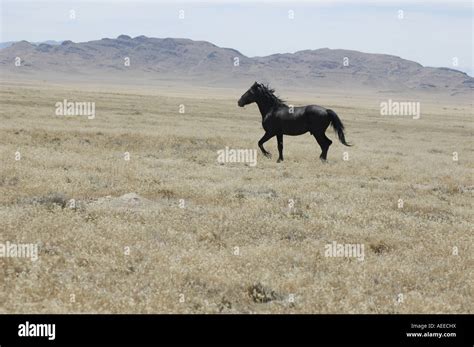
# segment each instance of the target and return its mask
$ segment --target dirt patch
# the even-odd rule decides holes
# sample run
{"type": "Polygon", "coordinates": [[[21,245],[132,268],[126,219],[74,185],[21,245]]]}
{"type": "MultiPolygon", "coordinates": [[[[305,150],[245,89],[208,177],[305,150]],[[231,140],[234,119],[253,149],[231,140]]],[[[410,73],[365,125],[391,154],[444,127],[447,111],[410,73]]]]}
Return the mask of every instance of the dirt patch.
{"type": "Polygon", "coordinates": [[[163,207],[163,203],[150,200],[143,197],[137,194],[132,192],[133,193],[128,193],[118,197],[106,196],[93,201],[88,204],[91,208],[112,209],[139,210],[146,209],[158,209],[163,207]]]}

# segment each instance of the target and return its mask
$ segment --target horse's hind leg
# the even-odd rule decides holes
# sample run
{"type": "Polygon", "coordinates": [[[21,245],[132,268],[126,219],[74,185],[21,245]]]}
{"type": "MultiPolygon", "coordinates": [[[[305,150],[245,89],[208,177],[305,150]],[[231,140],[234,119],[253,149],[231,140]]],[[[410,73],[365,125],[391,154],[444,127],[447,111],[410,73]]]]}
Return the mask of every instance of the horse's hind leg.
{"type": "Polygon", "coordinates": [[[332,142],[329,138],[328,139],[324,133],[320,133],[316,134],[313,134],[313,135],[320,146],[322,151],[320,158],[321,160],[326,161],[327,159],[327,154],[329,147],[332,143],[332,142]]]}
{"type": "Polygon", "coordinates": [[[332,143],[332,142],[323,132],[323,136],[325,140],[326,144],[326,148],[325,153],[324,160],[326,160],[327,154],[329,148],[332,143]]]}

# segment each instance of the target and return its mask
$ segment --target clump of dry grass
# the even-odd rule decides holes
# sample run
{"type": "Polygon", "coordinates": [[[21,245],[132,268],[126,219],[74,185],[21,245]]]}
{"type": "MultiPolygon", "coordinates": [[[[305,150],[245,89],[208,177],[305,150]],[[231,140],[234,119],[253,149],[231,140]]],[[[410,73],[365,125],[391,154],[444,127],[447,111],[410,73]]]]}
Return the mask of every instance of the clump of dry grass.
{"type": "Polygon", "coordinates": [[[382,254],[388,252],[392,250],[392,248],[384,242],[382,241],[380,242],[378,242],[370,244],[370,248],[374,253],[378,254],[382,254]]]}
{"type": "Polygon", "coordinates": [[[257,303],[266,303],[277,299],[281,296],[274,291],[264,286],[260,283],[257,283],[250,286],[249,286],[247,290],[248,294],[252,300],[253,301],[257,303]]]}
{"type": "Polygon", "coordinates": [[[60,206],[58,207],[64,208],[66,207],[69,200],[64,193],[53,192],[46,195],[35,197],[37,196],[26,199],[27,200],[22,202],[24,202],[35,205],[37,204],[46,206],[48,208],[53,208],[56,206],[60,206]]]}

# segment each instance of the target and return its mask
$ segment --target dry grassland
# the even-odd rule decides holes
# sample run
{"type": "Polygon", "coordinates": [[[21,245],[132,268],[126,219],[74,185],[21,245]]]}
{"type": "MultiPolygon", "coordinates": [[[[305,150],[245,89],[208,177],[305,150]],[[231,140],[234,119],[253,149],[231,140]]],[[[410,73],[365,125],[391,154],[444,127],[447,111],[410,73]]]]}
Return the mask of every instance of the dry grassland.
{"type": "Polygon", "coordinates": [[[258,153],[258,165],[217,163],[217,151],[224,148],[255,149],[262,132],[257,106],[237,107],[236,100],[244,90],[225,96],[159,93],[136,89],[130,91],[66,86],[2,83],[0,91],[0,242],[38,243],[39,259],[0,258],[0,312],[24,313],[221,313],[473,313],[473,254],[472,201],[473,187],[472,104],[456,105],[451,99],[422,101],[422,116],[418,121],[406,116],[380,116],[379,103],[390,95],[357,100],[333,96],[291,99],[294,104],[316,103],[336,110],[346,126],[351,149],[340,145],[331,129],[326,133],[335,143],[330,147],[327,165],[319,161],[320,148],[312,136],[285,137],[285,163],[277,164],[276,138],[265,144],[274,157],[270,160],[258,153]],[[96,102],[96,117],[92,121],[83,116],[55,116],[55,103],[63,100],[96,102]],[[364,261],[349,257],[325,257],[325,245],[333,242],[365,245],[364,261]],[[185,114],[178,113],[180,104],[185,105],[185,114]],[[17,151],[21,154],[21,160],[14,160],[17,151]],[[458,161],[453,160],[453,152],[458,152],[458,161]]]}

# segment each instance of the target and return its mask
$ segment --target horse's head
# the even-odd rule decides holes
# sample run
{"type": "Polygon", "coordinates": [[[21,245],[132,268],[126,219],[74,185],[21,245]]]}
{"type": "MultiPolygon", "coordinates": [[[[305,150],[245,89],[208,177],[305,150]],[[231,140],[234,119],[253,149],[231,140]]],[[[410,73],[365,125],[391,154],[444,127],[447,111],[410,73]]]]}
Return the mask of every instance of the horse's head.
{"type": "Polygon", "coordinates": [[[250,104],[256,101],[257,101],[257,97],[258,95],[259,89],[261,86],[259,83],[255,82],[241,97],[238,101],[238,106],[242,107],[246,105],[250,104]]]}

